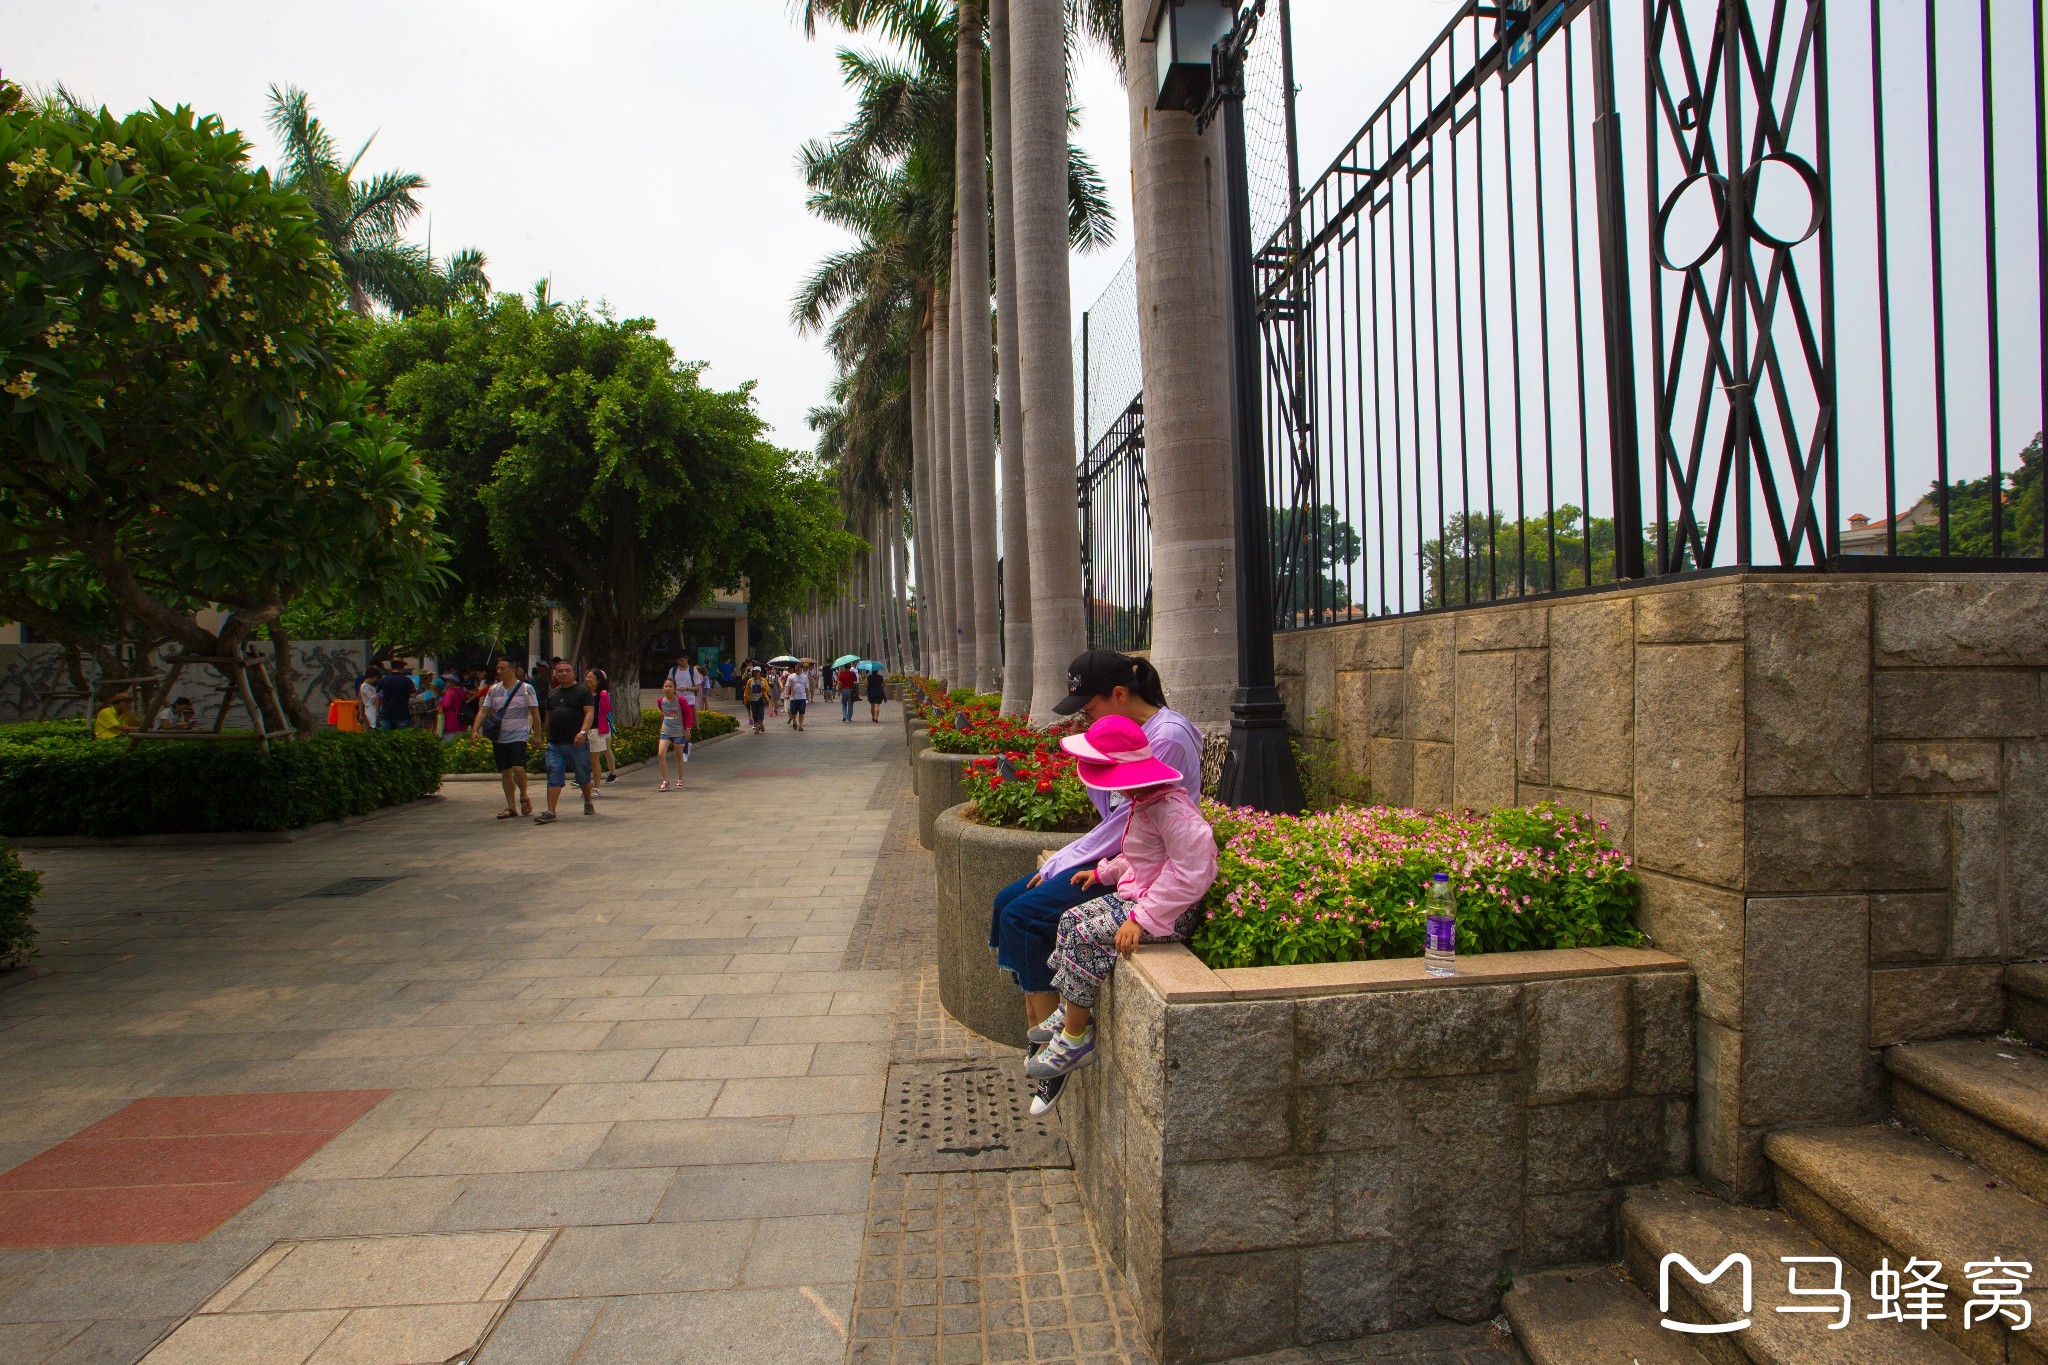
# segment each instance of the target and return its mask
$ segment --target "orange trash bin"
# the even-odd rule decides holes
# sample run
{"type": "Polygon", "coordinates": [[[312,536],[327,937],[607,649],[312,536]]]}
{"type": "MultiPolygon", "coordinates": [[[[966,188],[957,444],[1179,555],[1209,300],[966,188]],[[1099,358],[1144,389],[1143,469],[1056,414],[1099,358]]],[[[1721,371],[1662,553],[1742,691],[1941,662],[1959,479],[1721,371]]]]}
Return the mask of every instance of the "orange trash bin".
{"type": "Polygon", "coordinates": [[[328,713],[328,723],[336,729],[351,732],[359,732],[364,729],[360,703],[353,699],[335,699],[330,702],[328,713]]]}

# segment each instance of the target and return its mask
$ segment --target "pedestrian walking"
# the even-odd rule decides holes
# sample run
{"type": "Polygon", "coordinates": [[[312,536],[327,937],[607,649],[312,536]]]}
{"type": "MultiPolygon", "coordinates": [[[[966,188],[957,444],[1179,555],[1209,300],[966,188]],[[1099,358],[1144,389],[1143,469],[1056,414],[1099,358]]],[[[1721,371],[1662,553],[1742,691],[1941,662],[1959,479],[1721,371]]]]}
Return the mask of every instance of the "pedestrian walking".
{"type": "Polygon", "coordinates": [[[836,677],[842,714],[842,723],[852,723],[854,706],[857,698],[858,677],[850,663],[841,669],[836,677]]]}
{"type": "Polygon", "coordinates": [[[532,665],[530,683],[539,699],[540,705],[544,707],[550,689],[551,669],[549,661],[537,658],[532,665]]]}
{"type": "Polygon", "coordinates": [[[441,723],[441,733],[444,740],[454,740],[463,733],[462,717],[469,695],[459,675],[448,675],[438,701],[441,723]]]}
{"type": "Polygon", "coordinates": [[[381,707],[377,684],[384,670],[377,664],[371,663],[359,683],[357,696],[361,717],[361,728],[366,731],[377,728],[381,707]]]}
{"type": "Polygon", "coordinates": [[[732,688],[734,692],[734,699],[739,701],[739,691],[735,683],[735,670],[733,662],[728,658],[721,662],[719,669],[720,685],[725,688],[732,688]]]}
{"type": "Polygon", "coordinates": [[[680,692],[672,675],[664,681],[662,694],[657,703],[662,719],[658,738],[657,755],[661,774],[660,791],[681,790],[690,732],[695,720],[695,709],[688,697],[680,692]],[[675,777],[672,784],[668,776],[671,752],[675,758],[675,777]]]}
{"type": "Polygon", "coordinates": [[[411,703],[414,693],[418,690],[413,678],[400,667],[386,671],[378,681],[376,689],[379,700],[378,728],[389,730],[406,729],[412,724],[411,703]]]}
{"type": "Polygon", "coordinates": [[[804,670],[798,668],[789,670],[785,678],[791,727],[798,732],[804,732],[809,693],[809,676],[804,670]]]}
{"type": "Polygon", "coordinates": [[[585,673],[584,685],[595,697],[595,727],[590,734],[588,745],[594,778],[602,771],[604,783],[616,782],[618,770],[615,756],[611,749],[613,703],[608,688],[608,676],[603,670],[594,668],[585,673]]]}
{"type": "Polygon", "coordinates": [[[765,734],[765,717],[771,686],[759,664],[750,667],[740,686],[741,697],[749,711],[752,733],[765,734]]]}
{"type": "Polygon", "coordinates": [[[501,778],[506,804],[496,819],[510,819],[516,814],[532,816],[534,810],[528,796],[526,770],[533,719],[540,709],[537,693],[509,659],[499,659],[497,666],[499,681],[486,690],[477,707],[471,733],[473,738],[491,742],[494,764],[501,778]]]}
{"type": "Polygon", "coordinates": [[[589,742],[594,724],[596,699],[589,689],[575,681],[573,667],[563,660],[554,664],[546,710],[547,809],[534,817],[536,823],[545,824],[555,821],[561,790],[572,773],[583,798],[584,815],[595,815],[589,742]]]}
{"type": "Polygon", "coordinates": [[[868,671],[866,689],[867,699],[870,705],[872,722],[876,724],[881,724],[880,712],[882,703],[887,699],[886,682],[880,667],[868,671]]]}

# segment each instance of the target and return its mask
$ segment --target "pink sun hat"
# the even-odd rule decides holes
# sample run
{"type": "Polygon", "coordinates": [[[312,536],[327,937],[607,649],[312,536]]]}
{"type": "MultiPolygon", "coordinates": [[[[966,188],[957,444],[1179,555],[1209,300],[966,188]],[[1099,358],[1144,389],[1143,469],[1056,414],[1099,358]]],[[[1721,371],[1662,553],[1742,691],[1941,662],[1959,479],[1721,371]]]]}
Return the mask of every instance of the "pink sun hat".
{"type": "Polygon", "coordinates": [[[1084,735],[1064,737],[1060,742],[1063,749],[1077,759],[1077,774],[1085,786],[1108,791],[1126,791],[1182,781],[1182,774],[1154,756],[1148,739],[1140,725],[1126,717],[1111,715],[1095,721],[1084,735]]]}

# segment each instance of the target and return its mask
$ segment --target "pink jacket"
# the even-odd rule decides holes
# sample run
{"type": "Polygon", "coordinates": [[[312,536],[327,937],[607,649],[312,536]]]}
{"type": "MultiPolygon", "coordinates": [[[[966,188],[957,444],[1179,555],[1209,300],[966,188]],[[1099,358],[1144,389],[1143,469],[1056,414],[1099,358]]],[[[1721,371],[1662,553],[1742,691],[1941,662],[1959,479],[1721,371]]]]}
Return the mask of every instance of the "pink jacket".
{"type": "Polygon", "coordinates": [[[1144,931],[1158,938],[1171,935],[1179,915],[1202,899],[1217,876],[1217,851],[1213,832],[1192,798],[1179,786],[1165,786],[1133,801],[1120,852],[1098,865],[1097,875],[1102,884],[1115,886],[1118,895],[1134,902],[1133,914],[1144,931]]]}

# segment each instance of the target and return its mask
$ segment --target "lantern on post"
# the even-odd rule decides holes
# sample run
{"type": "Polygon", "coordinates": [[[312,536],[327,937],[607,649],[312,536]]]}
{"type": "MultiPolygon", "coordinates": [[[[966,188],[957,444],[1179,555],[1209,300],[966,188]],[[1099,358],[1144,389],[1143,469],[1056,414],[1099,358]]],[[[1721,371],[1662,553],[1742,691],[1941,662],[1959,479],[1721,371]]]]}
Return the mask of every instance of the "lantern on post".
{"type": "Polygon", "coordinates": [[[1156,45],[1157,73],[1156,108],[1198,113],[1208,102],[1213,82],[1212,54],[1217,44],[1230,35],[1236,19],[1237,5],[1233,0],[1154,0],[1141,36],[1156,45]]]}

